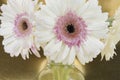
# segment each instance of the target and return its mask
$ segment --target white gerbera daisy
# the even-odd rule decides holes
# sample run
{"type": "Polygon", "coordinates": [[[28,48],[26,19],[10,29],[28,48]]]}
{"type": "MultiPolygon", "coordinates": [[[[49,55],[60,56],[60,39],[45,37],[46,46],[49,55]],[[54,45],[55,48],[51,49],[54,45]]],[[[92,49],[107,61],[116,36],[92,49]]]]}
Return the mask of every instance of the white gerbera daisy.
{"type": "Polygon", "coordinates": [[[117,54],[116,53],[114,50],[116,49],[116,44],[119,42],[120,38],[120,7],[116,12],[114,18],[114,20],[112,24],[112,28],[111,26],[108,34],[108,36],[104,41],[106,45],[105,46],[105,47],[101,53],[102,57],[102,59],[103,59],[105,55],[105,58],[107,61],[111,59],[109,58],[113,58],[113,56],[117,54]]]}
{"type": "Polygon", "coordinates": [[[3,43],[5,51],[6,52],[10,54],[12,56],[10,57],[17,56],[20,54],[22,55],[23,59],[29,58],[29,53],[33,53],[38,57],[40,57],[40,55],[38,51],[40,46],[38,44],[36,41],[36,37],[34,36],[35,28],[34,11],[35,13],[35,2],[32,0],[8,0],[7,3],[7,5],[2,5],[1,8],[2,12],[1,21],[0,36],[1,34],[4,38],[3,43]]]}
{"type": "Polygon", "coordinates": [[[103,50],[104,45],[100,40],[100,39],[105,37],[107,32],[108,32],[108,27],[107,29],[108,23],[104,21],[106,21],[108,17],[108,14],[106,13],[102,13],[101,8],[102,7],[98,6],[98,1],[96,0],[87,0],[89,1],[81,0],[46,0],[46,5],[42,6],[41,7],[41,11],[39,11],[36,15],[38,19],[37,21],[38,25],[37,34],[39,33],[38,37],[42,37],[38,39],[40,40],[38,41],[43,42],[49,43],[45,46],[44,51],[44,53],[50,60],[55,62],[56,63],[71,64],[75,61],[74,60],[76,56],[82,64],[88,63],[88,62],[93,60],[101,51],[102,48],[103,50]],[[42,19],[43,23],[39,23],[42,19]],[[44,27],[39,27],[39,25],[41,25],[44,27]]]}

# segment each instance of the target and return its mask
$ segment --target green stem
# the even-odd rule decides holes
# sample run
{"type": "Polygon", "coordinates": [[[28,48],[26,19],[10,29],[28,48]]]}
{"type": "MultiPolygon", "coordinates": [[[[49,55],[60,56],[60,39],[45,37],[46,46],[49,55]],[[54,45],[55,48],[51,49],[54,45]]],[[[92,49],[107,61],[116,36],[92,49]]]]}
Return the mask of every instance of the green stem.
{"type": "Polygon", "coordinates": [[[67,66],[69,65],[65,65],[59,64],[51,63],[43,70],[42,70],[37,78],[37,80],[85,80],[84,76],[83,75],[79,70],[78,72],[78,69],[71,65],[67,66]]]}
{"type": "Polygon", "coordinates": [[[112,17],[108,18],[107,22],[109,22],[109,26],[107,27],[111,27],[114,20],[114,19],[115,18],[112,17]]]}
{"type": "Polygon", "coordinates": [[[69,74],[71,70],[70,66],[67,66],[59,64],[52,64],[51,67],[53,71],[54,79],[57,80],[68,80],[69,78],[69,74]]]}

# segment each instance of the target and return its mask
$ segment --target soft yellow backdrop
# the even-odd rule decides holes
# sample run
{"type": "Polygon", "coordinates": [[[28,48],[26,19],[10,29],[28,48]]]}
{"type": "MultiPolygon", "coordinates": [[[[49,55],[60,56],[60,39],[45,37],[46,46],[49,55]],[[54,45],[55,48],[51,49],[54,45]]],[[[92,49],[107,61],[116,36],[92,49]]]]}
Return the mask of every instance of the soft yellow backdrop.
{"type": "Polygon", "coordinates": [[[109,15],[112,16],[113,16],[116,10],[116,8],[117,10],[120,5],[120,0],[99,0],[99,4],[102,5],[103,9],[103,11],[105,11],[109,12],[109,15]]]}

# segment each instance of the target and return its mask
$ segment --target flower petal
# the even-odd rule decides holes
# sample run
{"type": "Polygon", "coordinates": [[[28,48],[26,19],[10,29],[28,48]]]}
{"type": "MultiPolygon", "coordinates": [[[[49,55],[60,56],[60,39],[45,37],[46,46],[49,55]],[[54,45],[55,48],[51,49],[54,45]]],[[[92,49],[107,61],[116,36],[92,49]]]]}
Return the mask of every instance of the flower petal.
{"type": "Polygon", "coordinates": [[[84,42],[84,43],[80,49],[78,50],[79,52],[78,51],[77,56],[80,62],[83,64],[90,62],[94,59],[92,58],[96,58],[98,54],[100,54],[101,51],[104,47],[103,43],[95,38],[91,37],[88,37],[86,42],[84,42]]]}

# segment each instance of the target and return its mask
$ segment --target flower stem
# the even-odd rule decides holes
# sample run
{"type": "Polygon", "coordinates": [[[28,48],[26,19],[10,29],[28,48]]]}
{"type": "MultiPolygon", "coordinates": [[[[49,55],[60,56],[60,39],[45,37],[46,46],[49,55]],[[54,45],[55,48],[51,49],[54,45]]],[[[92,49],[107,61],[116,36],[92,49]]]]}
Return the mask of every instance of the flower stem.
{"type": "Polygon", "coordinates": [[[55,65],[57,64],[52,64],[51,67],[53,71],[54,79],[55,80],[69,80],[69,74],[71,70],[70,66],[62,65],[59,64],[55,65]]]}
{"type": "Polygon", "coordinates": [[[112,17],[108,18],[107,22],[109,22],[109,26],[107,27],[111,27],[114,20],[114,19],[115,18],[112,17]]]}
{"type": "Polygon", "coordinates": [[[82,71],[80,71],[73,65],[66,65],[53,63],[49,63],[51,64],[48,64],[46,68],[40,72],[39,77],[38,75],[37,80],[85,80],[84,75],[80,72],[82,71]]]}

